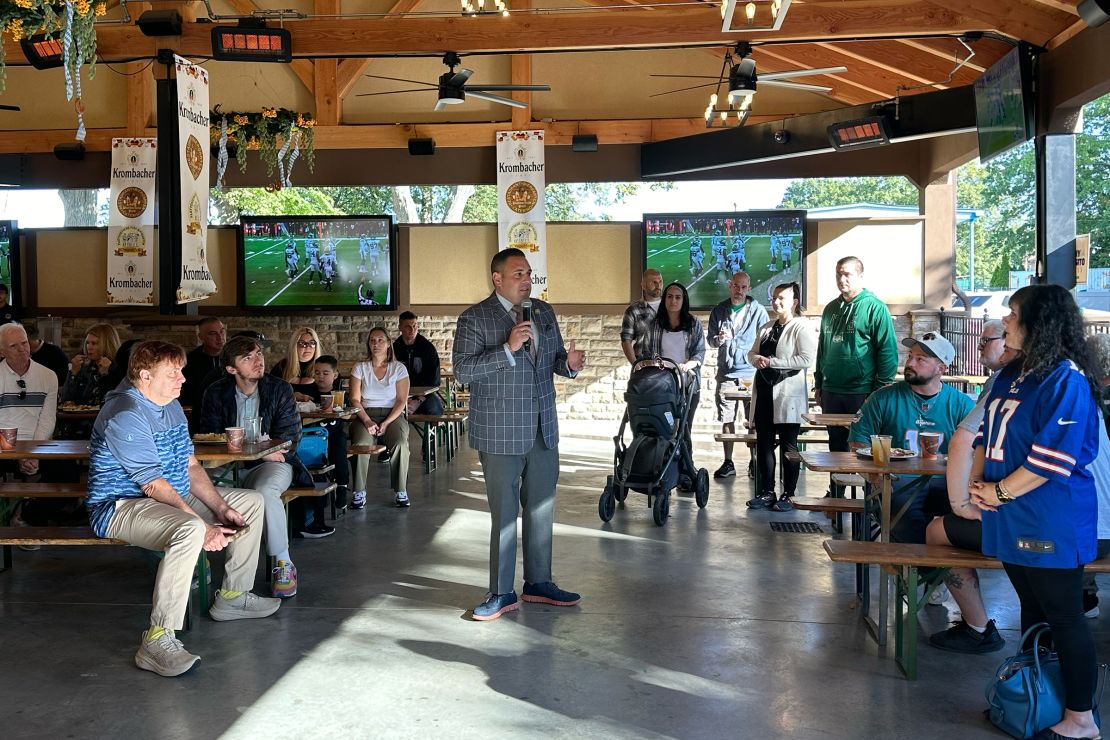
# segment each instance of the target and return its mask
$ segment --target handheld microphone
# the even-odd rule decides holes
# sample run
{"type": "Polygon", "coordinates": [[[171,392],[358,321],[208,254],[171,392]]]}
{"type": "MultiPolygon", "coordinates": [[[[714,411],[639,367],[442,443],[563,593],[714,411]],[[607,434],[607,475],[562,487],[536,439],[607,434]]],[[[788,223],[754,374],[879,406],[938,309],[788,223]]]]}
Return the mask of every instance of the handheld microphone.
{"type": "MultiPolygon", "coordinates": [[[[521,302],[522,316],[522,321],[531,321],[532,303],[530,298],[526,298],[521,302]]],[[[531,352],[531,341],[530,339],[523,342],[523,348],[525,352],[531,352]]]]}

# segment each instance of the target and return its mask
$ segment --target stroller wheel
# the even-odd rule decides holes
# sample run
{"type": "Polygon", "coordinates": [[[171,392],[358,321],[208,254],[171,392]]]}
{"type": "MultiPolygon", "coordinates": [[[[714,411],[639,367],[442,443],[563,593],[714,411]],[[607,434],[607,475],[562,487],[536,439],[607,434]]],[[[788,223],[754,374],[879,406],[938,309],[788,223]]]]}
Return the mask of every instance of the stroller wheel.
{"type": "Polygon", "coordinates": [[[607,485],[600,497],[598,507],[599,516],[603,522],[609,522],[614,516],[616,505],[616,501],[612,486],[607,485]]]}
{"type": "Polygon", "coordinates": [[[703,508],[707,505],[709,494],[709,473],[707,469],[702,468],[697,471],[695,486],[695,500],[698,507],[703,508]]]}
{"type": "Polygon", "coordinates": [[[653,519],[658,526],[663,526],[669,516],[670,494],[669,490],[656,495],[654,500],[653,509],[653,519]]]}

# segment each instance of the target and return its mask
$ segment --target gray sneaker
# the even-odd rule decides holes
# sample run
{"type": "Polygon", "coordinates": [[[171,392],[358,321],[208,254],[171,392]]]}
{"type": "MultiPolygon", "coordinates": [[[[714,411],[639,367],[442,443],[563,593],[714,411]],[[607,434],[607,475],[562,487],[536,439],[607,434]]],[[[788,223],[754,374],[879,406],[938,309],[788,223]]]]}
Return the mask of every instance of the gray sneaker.
{"type": "Polygon", "coordinates": [[[214,602],[209,611],[211,618],[216,621],[229,621],[243,619],[265,618],[277,611],[281,603],[281,599],[261,597],[247,591],[232,599],[227,599],[217,592],[214,602]]]}
{"type": "Polygon", "coordinates": [[[173,631],[168,630],[155,640],[148,642],[144,633],[141,639],[141,645],[135,656],[135,663],[139,668],[157,673],[162,676],[169,677],[181,675],[188,671],[199,661],[200,657],[187,652],[180,641],[175,638],[173,631]]]}

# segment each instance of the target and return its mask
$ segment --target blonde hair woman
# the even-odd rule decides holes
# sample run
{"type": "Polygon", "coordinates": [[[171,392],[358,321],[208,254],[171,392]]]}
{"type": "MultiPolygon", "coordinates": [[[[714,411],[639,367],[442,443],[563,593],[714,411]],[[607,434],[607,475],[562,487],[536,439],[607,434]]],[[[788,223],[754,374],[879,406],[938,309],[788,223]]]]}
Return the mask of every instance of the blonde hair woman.
{"type": "Polygon", "coordinates": [[[82,352],[76,355],[71,359],[68,376],[61,393],[61,401],[82,405],[100,405],[104,396],[111,388],[107,386],[112,377],[114,368],[114,358],[121,344],[120,336],[111,324],[99,323],[90,326],[87,330],[82,352]]]}
{"type": "Polygon", "coordinates": [[[323,354],[320,340],[316,331],[310,327],[304,326],[295,329],[290,337],[287,355],[272,368],[271,374],[282,378],[293,385],[296,401],[311,400],[311,387],[315,387],[314,372],[315,361],[323,354]]]}

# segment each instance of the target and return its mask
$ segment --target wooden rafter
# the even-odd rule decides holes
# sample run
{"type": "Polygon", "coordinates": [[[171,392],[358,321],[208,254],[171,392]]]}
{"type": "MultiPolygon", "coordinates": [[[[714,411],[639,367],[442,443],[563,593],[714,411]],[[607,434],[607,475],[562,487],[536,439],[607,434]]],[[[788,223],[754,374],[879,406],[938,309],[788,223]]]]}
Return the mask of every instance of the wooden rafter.
{"type": "MultiPolygon", "coordinates": [[[[931,45],[910,39],[899,39],[898,43],[923,52],[930,54],[939,58],[955,62],[956,58],[955,53],[948,53],[931,45]]],[[[966,69],[972,70],[978,73],[984,72],[986,68],[973,62],[969,62],[964,65],[966,69]]]]}
{"type": "MultiPolygon", "coordinates": [[[[289,66],[309,92],[315,95],[315,74],[313,61],[305,59],[294,59],[289,66]]],[[[245,16],[250,16],[253,11],[262,9],[254,0],[228,0],[235,12],[245,16]]]]}
{"type": "MultiPolygon", "coordinates": [[[[315,56],[403,53],[437,54],[448,48],[465,54],[479,51],[524,52],[534,49],[581,49],[705,43],[731,44],[736,35],[721,33],[717,8],[700,6],[692,9],[542,14],[516,14],[492,24],[477,23],[463,17],[290,20],[283,25],[292,32],[294,55],[315,56]]],[[[984,23],[956,10],[940,9],[924,2],[904,2],[900,0],[878,0],[868,3],[805,3],[792,7],[788,26],[781,31],[753,34],[753,38],[788,40],[855,38],[901,34],[921,36],[984,29],[984,23]]],[[[148,37],[132,26],[106,26],[98,29],[98,56],[105,61],[154,56],[158,48],[170,46],[185,56],[210,55],[210,24],[187,24],[175,42],[148,37]]],[[[19,45],[4,37],[9,62],[23,57],[19,45]]]]}
{"type": "MultiPolygon", "coordinates": [[[[513,107],[511,115],[512,130],[522,130],[531,128],[532,114],[532,93],[528,91],[514,91],[510,94],[513,99],[526,103],[528,107],[522,109],[513,107]]],[[[514,54],[511,58],[511,85],[532,85],[532,55],[514,54]]],[[[529,9],[533,6],[531,0],[516,0],[514,7],[523,10],[529,9]]]]}
{"type": "Polygon", "coordinates": [[[1003,3],[996,0],[929,0],[918,4],[925,6],[932,5],[943,10],[957,13],[966,18],[976,19],[987,28],[996,30],[1011,37],[1043,45],[1063,27],[1070,25],[1072,18],[1065,15],[1063,11],[1049,7],[1034,0],[1009,0],[1003,3]]]}
{"type": "MultiPolygon", "coordinates": [[[[313,64],[314,78],[313,90],[316,120],[321,125],[332,126],[339,125],[341,118],[341,99],[337,90],[338,60],[334,58],[317,59],[313,64]]],[[[317,15],[334,15],[339,13],[341,0],[314,0],[313,7],[317,15]]]]}
{"type": "MultiPolygon", "coordinates": [[[[770,57],[786,64],[792,69],[821,66],[833,66],[827,58],[821,56],[821,62],[815,62],[800,45],[786,49],[781,47],[770,48],[766,47],[758,47],[754,53],[759,57],[770,57]]],[[[859,72],[850,72],[827,76],[842,85],[856,90],[857,103],[868,102],[889,97],[889,93],[870,86],[860,81],[859,72]],[[862,91],[864,95],[860,96],[858,91],[862,91]]]]}
{"type": "Polygon", "coordinates": [[[1078,20],[1048,41],[1045,46],[1050,50],[1054,49],[1066,42],[1088,27],[1085,21],[1078,20]]]}
{"type": "MultiPolygon", "coordinates": [[[[906,69],[874,57],[852,51],[851,45],[838,45],[822,42],[814,45],[818,47],[855,61],[875,67],[912,81],[920,85],[924,85],[934,82],[928,78],[913,73],[906,69]]],[[[931,85],[938,89],[948,89],[948,85],[936,84],[931,85]]]]}
{"type": "MultiPolygon", "coordinates": [[[[372,59],[343,59],[338,62],[337,79],[337,88],[340,99],[345,99],[354,85],[370,66],[372,59]]],[[[421,4],[422,0],[399,0],[386,12],[391,16],[399,17],[414,10],[421,4]]]]}
{"type": "Polygon", "coordinates": [[[1068,2],[1065,0],[1031,0],[1035,3],[1047,6],[1070,14],[1074,16],[1078,16],[1078,13],[1075,2],[1068,2]]]}
{"type": "MultiPolygon", "coordinates": [[[[823,84],[834,88],[826,96],[847,105],[855,105],[871,101],[875,97],[870,94],[863,94],[851,88],[848,82],[837,75],[815,75],[801,82],[809,81],[815,84],[823,84]]],[[[796,65],[774,54],[766,54],[766,48],[761,47],[756,49],[757,62],[762,62],[760,69],[765,72],[776,72],[797,69],[796,65]]],[[[720,50],[714,49],[704,50],[719,60],[722,54],[720,50]]],[[[751,122],[752,115],[747,119],[751,122]]]]}

